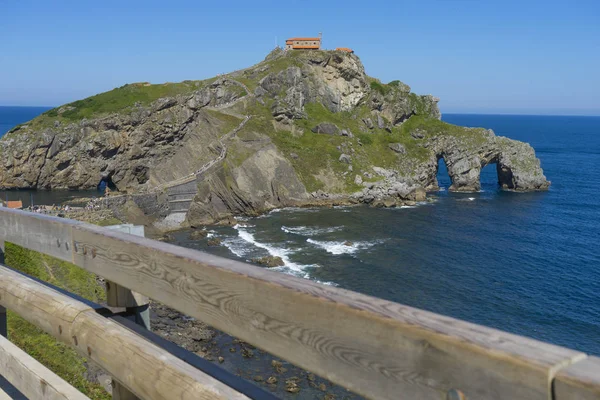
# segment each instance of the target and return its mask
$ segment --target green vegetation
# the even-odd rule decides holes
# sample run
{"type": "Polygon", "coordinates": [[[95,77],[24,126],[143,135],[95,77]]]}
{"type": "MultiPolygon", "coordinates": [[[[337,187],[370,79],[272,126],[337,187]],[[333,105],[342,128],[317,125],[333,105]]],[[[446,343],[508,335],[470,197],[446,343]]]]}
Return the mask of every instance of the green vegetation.
{"type": "MultiPolygon", "coordinates": [[[[145,106],[160,98],[169,97],[193,92],[213,82],[216,78],[202,81],[185,81],[178,83],[169,83],[159,84],[139,83],[127,84],[118,88],[80,100],[49,110],[26,124],[35,130],[50,127],[57,121],[64,124],[78,121],[85,118],[89,119],[116,112],[127,113],[135,109],[136,105],[145,106]]],[[[9,134],[18,131],[24,124],[12,128],[9,134]]]]}
{"type": "Polygon", "coordinates": [[[241,118],[228,114],[223,113],[217,110],[206,109],[205,111],[214,118],[219,121],[219,129],[223,136],[224,135],[230,132],[237,127],[238,127],[242,120],[241,118]]]}
{"type": "MultiPolygon", "coordinates": [[[[184,82],[180,83],[151,84],[143,83],[127,84],[121,87],[62,106],[65,110],[59,115],[64,119],[71,121],[80,120],[84,118],[121,111],[136,104],[147,105],[160,98],[173,96],[184,93],[188,93],[198,89],[201,83],[189,83],[184,82]]],[[[50,117],[57,117],[59,114],[59,109],[55,108],[44,114],[50,117]]]]}
{"type": "Polygon", "coordinates": [[[391,89],[388,85],[385,85],[375,80],[374,80],[370,82],[370,88],[375,91],[376,91],[385,96],[385,95],[389,93],[391,89]]]}
{"type": "Polygon", "coordinates": [[[281,57],[268,61],[266,61],[260,64],[264,68],[258,68],[258,72],[253,69],[244,71],[242,76],[232,78],[244,84],[253,92],[258,86],[260,81],[270,73],[277,73],[294,66],[298,67],[302,67],[302,62],[297,59],[298,54],[290,54],[289,56],[281,57]]]}
{"type": "MultiPolygon", "coordinates": [[[[284,156],[288,157],[308,191],[313,191],[326,188],[331,192],[354,192],[362,188],[354,183],[355,175],[369,170],[372,165],[390,169],[398,164],[398,155],[389,149],[389,143],[403,143],[408,153],[402,156],[425,161],[429,155],[428,151],[417,144],[407,131],[395,128],[390,132],[377,128],[362,133],[362,118],[371,116],[367,107],[360,107],[352,112],[332,113],[319,103],[305,104],[307,119],[296,120],[297,132],[277,131],[274,126],[269,103],[264,106],[256,104],[246,111],[254,116],[238,136],[242,137],[252,131],[268,135],[284,156]],[[353,138],[336,135],[317,134],[310,131],[318,124],[323,122],[333,123],[341,129],[345,129],[355,134],[353,138]],[[338,160],[343,151],[352,156],[353,172],[348,172],[348,165],[338,160]],[[322,176],[332,173],[337,184],[325,183],[322,176]],[[291,157],[292,152],[299,157],[291,157]],[[342,147],[350,143],[352,146],[342,147]]],[[[234,165],[241,165],[237,159],[234,165]]]]}
{"type": "Polygon", "coordinates": [[[410,118],[400,126],[403,133],[408,134],[413,131],[418,129],[424,131],[427,135],[446,136],[452,136],[458,138],[460,138],[463,143],[471,144],[476,147],[480,146],[486,142],[485,128],[468,128],[450,124],[434,118],[428,118],[424,116],[416,115],[410,118]]]}
{"type": "Polygon", "coordinates": [[[6,264],[22,272],[74,293],[95,302],[105,301],[105,293],[104,288],[99,285],[94,275],[72,264],[54,258],[50,256],[25,249],[7,242],[6,247],[6,264]]]}
{"type": "MultiPolygon", "coordinates": [[[[111,397],[100,385],[88,382],[85,377],[87,360],[79,355],[68,346],[55,340],[52,336],[47,334],[14,313],[8,312],[8,327],[10,340],[86,395],[92,399],[110,399],[111,397]]],[[[105,300],[105,290],[97,281],[95,276],[69,263],[6,242],[5,259],[6,265],[93,301],[100,302],[105,300]]]]}
{"type": "Polygon", "coordinates": [[[113,398],[100,385],[92,383],[86,380],[84,374],[86,370],[85,359],[81,357],[73,350],[66,345],[58,342],[51,336],[45,333],[19,316],[11,312],[8,312],[9,336],[10,340],[44,365],[53,371],[91,399],[100,400],[109,399],[113,398]]]}
{"type": "Polygon", "coordinates": [[[103,219],[96,222],[95,224],[99,226],[107,226],[123,224],[123,221],[121,221],[118,219],[114,217],[108,217],[110,218],[103,219]]]}

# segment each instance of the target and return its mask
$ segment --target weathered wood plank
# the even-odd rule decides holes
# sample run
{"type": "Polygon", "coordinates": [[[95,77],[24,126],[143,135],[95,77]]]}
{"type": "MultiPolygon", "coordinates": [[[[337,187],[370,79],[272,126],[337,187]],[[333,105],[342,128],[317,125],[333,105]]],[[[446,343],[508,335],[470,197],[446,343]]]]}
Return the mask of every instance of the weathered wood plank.
{"type": "Polygon", "coordinates": [[[554,400],[596,400],[600,399],[600,358],[596,357],[589,357],[559,371],[554,380],[554,400]]]}
{"type": "Polygon", "coordinates": [[[61,293],[3,266],[0,266],[0,303],[7,308],[14,311],[30,322],[75,348],[83,355],[94,361],[133,393],[142,398],[153,399],[248,399],[239,393],[123,327],[99,315],[90,307],[61,293]]]}
{"type": "MultiPolygon", "coordinates": [[[[553,372],[586,356],[581,353],[382,300],[296,278],[238,262],[167,244],[83,224],[67,222],[58,232],[72,241],[72,262],[111,281],[155,299],[226,332],[370,398],[443,399],[449,390],[459,390],[471,399],[549,399],[553,372]]],[[[10,240],[35,250],[43,250],[43,246],[22,237],[31,227],[44,226],[55,221],[39,222],[47,217],[11,211],[11,224],[20,224],[16,235],[9,231],[10,240]]]]}
{"type": "Polygon", "coordinates": [[[73,228],[76,264],[166,304],[370,398],[438,399],[452,389],[460,389],[468,398],[485,399],[549,399],[550,381],[554,370],[585,355],[577,352],[378,299],[269,271],[264,269],[167,244],[129,236],[95,227],[78,226],[73,228]]]}
{"type": "Polygon", "coordinates": [[[13,397],[7,394],[4,390],[0,389],[0,400],[13,400],[13,397]]]}
{"type": "Polygon", "coordinates": [[[89,398],[80,392],[5,338],[0,337],[0,374],[6,378],[10,383],[29,399],[58,400],[84,400],[89,398]]]}
{"type": "Polygon", "coordinates": [[[71,227],[84,223],[67,219],[36,214],[19,210],[13,210],[2,208],[0,211],[0,236],[4,241],[14,243],[29,249],[38,251],[66,261],[72,261],[71,234],[71,227]]]}

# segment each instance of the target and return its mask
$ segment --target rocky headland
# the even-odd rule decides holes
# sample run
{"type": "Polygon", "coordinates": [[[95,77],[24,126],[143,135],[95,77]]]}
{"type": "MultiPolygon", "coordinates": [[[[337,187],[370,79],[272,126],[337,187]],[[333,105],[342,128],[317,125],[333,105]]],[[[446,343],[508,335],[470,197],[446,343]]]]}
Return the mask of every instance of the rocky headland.
{"type": "Polygon", "coordinates": [[[386,84],[367,75],[357,55],[336,51],[287,51],[276,49],[255,66],[207,80],[153,85],[146,83],[131,84],[50,110],[31,121],[14,128],[0,140],[0,188],[75,189],[95,188],[102,178],[124,194],[104,203],[122,219],[168,228],[208,224],[237,215],[255,215],[275,207],[305,205],[360,203],[389,207],[424,200],[428,191],[437,190],[438,160],[444,159],[452,182],[450,190],[462,192],[478,191],[480,170],[488,164],[496,164],[499,185],[505,190],[518,191],[546,190],[549,186],[532,147],[525,143],[497,136],[489,129],[460,127],[442,122],[437,97],[412,94],[409,86],[397,80],[386,84]]]}

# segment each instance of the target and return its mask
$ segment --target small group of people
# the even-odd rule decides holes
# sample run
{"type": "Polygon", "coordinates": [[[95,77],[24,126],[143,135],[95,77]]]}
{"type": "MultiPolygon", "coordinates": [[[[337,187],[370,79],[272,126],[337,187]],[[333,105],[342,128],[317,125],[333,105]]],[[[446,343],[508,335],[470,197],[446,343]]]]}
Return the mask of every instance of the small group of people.
{"type": "Polygon", "coordinates": [[[57,205],[53,204],[52,206],[42,205],[38,205],[30,206],[25,210],[32,212],[46,214],[60,212],[67,212],[71,210],[71,207],[68,205],[57,205]]]}
{"type": "MultiPolygon", "coordinates": [[[[87,211],[91,211],[96,210],[101,208],[100,198],[93,197],[86,205],[84,209],[87,211]]],[[[107,187],[107,191],[109,194],[109,190],[107,187]]],[[[105,195],[106,197],[106,192],[105,195]]]]}

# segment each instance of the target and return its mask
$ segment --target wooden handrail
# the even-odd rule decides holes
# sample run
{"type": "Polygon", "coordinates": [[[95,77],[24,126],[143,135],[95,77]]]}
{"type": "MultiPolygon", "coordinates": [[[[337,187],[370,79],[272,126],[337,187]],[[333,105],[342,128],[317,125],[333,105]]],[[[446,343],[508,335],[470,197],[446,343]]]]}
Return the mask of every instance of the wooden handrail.
{"type": "Polygon", "coordinates": [[[142,399],[190,399],[249,399],[244,395],[239,393],[116,323],[96,313],[93,308],[6,267],[0,265],[0,304],[22,316],[26,320],[63,342],[76,349],[79,353],[92,360],[114,377],[125,387],[142,399]]]}
{"type": "Polygon", "coordinates": [[[27,398],[32,399],[59,400],[90,400],[84,395],[8,340],[0,335],[0,374],[27,398]]]}
{"type": "MultiPolygon", "coordinates": [[[[0,210],[0,239],[68,261],[118,284],[154,299],[369,398],[438,399],[463,394],[468,399],[508,399],[547,400],[552,398],[554,378],[558,372],[588,357],[583,353],[376,298],[286,275],[247,264],[168,244],[113,231],[83,223],[13,210],[0,210]]],[[[595,369],[591,376],[600,388],[600,371],[595,369]]]]}

